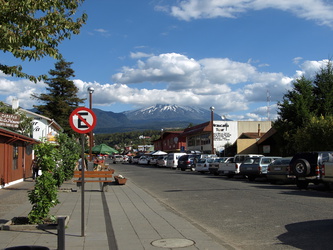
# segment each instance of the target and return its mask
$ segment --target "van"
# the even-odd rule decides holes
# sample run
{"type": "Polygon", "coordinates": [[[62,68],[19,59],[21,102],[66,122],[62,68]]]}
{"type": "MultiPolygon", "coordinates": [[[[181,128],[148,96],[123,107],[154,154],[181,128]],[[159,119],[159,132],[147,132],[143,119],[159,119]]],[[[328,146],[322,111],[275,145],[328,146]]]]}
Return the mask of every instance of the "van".
{"type": "Polygon", "coordinates": [[[240,174],[240,166],[243,162],[249,158],[254,157],[261,157],[265,155],[259,154],[238,154],[234,156],[235,170],[235,174],[240,174]]]}
{"type": "Polygon", "coordinates": [[[178,160],[182,155],[186,155],[186,153],[169,153],[167,157],[167,166],[165,167],[170,167],[172,169],[176,169],[178,164],[178,160]]]}

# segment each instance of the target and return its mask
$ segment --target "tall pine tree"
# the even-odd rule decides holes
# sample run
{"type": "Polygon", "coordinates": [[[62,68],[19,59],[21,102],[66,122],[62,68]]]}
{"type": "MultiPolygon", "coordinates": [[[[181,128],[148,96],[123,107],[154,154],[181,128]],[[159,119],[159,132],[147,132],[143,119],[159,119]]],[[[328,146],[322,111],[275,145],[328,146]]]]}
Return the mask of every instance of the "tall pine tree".
{"type": "Polygon", "coordinates": [[[71,134],[73,133],[69,123],[69,117],[73,110],[78,107],[80,103],[83,103],[85,99],[81,99],[77,97],[78,90],[73,81],[68,79],[75,76],[74,71],[71,67],[72,62],[66,62],[63,58],[55,64],[55,69],[48,72],[52,77],[47,79],[45,82],[48,86],[46,89],[47,93],[37,94],[33,94],[32,97],[36,99],[45,104],[41,105],[33,105],[38,110],[38,114],[39,113],[53,119],[64,129],[64,133],[71,134]]]}

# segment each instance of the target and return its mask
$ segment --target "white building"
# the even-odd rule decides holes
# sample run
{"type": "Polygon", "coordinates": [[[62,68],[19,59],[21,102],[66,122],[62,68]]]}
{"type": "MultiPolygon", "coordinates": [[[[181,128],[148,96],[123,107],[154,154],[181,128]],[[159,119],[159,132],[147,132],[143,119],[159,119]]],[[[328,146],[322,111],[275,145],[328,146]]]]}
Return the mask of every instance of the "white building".
{"type": "Polygon", "coordinates": [[[27,116],[28,117],[33,119],[32,124],[32,137],[33,139],[41,141],[41,140],[45,139],[50,142],[54,142],[55,140],[55,136],[61,132],[63,131],[62,127],[54,120],[42,115],[35,113],[31,111],[20,108],[19,107],[19,101],[15,98],[12,103],[12,108],[15,109],[19,108],[21,112],[24,112],[27,116]]]}
{"type": "MultiPolygon", "coordinates": [[[[215,153],[221,152],[224,150],[226,143],[231,145],[235,143],[241,134],[250,132],[259,134],[267,132],[271,127],[271,121],[228,121],[225,120],[221,121],[213,121],[214,148],[215,153]]],[[[182,135],[186,137],[186,143],[187,147],[186,150],[191,151],[200,151],[206,153],[211,153],[212,150],[211,135],[212,137],[211,122],[207,122],[202,124],[185,129],[182,135]]]]}

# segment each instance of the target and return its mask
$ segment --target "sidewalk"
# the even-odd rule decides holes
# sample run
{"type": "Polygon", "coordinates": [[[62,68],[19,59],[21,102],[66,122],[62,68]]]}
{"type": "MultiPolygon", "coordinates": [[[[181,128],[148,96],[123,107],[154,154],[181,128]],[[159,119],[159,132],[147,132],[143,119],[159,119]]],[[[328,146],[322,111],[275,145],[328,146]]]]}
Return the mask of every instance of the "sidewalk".
{"type": "MultiPolygon", "coordinates": [[[[128,179],[126,185],[110,185],[107,192],[100,192],[100,183],[85,183],[85,236],[81,237],[81,190],[71,181],[64,183],[59,194],[60,204],[53,208],[51,214],[71,216],[65,232],[65,249],[74,250],[97,250],[101,249],[124,250],[138,250],[175,249],[179,248],[189,250],[221,250],[226,248],[216,242],[183,218],[170,211],[151,196],[128,179]],[[72,189],[78,192],[68,192],[72,189]]],[[[16,246],[29,245],[44,246],[50,249],[57,249],[57,230],[4,231],[0,229],[0,249],[16,246]]],[[[31,209],[31,204],[27,201],[8,212],[0,219],[0,223],[18,216],[27,216],[31,209]]],[[[32,188],[34,183],[30,181],[24,186],[32,188]]],[[[17,192],[11,186],[10,192],[17,192]]],[[[4,192],[0,192],[1,201],[4,192]]],[[[26,190],[19,190],[19,192],[26,192],[26,190]]]]}

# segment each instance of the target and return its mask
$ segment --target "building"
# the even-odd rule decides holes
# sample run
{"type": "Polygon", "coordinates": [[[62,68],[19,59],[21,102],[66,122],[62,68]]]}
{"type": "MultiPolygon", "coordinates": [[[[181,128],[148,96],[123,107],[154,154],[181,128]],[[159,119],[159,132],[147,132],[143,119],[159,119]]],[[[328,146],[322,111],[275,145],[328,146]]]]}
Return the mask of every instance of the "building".
{"type": "Polygon", "coordinates": [[[44,138],[50,142],[55,142],[55,136],[63,129],[55,121],[49,118],[18,107],[18,101],[14,99],[12,107],[14,109],[18,109],[33,119],[32,124],[32,133],[31,137],[9,130],[9,128],[18,128],[21,116],[17,115],[0,113],[0,188],[8,186],[22,181],[26,178],[31,177],[32,173],[31,167],[34,156],[33,151],[33,145],[41,142],[44,138]]]}
{"type": "Polygon", "coordinates": [[[31,168],[33,156],[33,145],[40,142],[32,138],[25,136],[2,127],[0,129],[0,188],[2,188],[22,181],[26,178],[31,177],[31,168]]]}
{"type": "Polygon", "coordinates": [[[161,134],[160,138],[156,139],[158,140],[153,141],[155,150],[160,150],[168,153],[172,152],[176,152],[185,151],[186,147],[186,138],[182,136],[183,131],[162,131],[161,134]]]}
{"type": "Polygon", "coordinates": [[[59,132],[63,131],[62,127],[54,120],[42,115],[35,113],[31,111],[20,108],[19,107],[19,101],[15,98],[12,103],[12,108],[14,109],[18,109],[18,107],[21,112],[25,113],[28,118],[32,118],[32,138],[33,138],[40,141],[44,139],[45,139],[50,142],[55,142],[55,136],[59,134],[59,132]]]}
{"type": "Polygon", "coordinates": [[[220,153],[224,151],[225,147],[232,145],[236,143],[236,149],[237,153],[241,152],[252,146],[261,136],[271,128],[271,121],[232,121],[224,120],[222,121],[213,121],[213,133],[212,130],[212,126],[211,122],[207,122],[185,129],[182,136],[186,138],[186,151],[200,151],[204,153],[212,153],[212,144],[211,140],[213,134],[214,137],[214,150],[216,153],[220,153]],[[255,138],[247,141],[242,141],[238,144],[238,140],[241,135],[247,133],[252,133],[252,135],[259,135],[255,138]]]}

